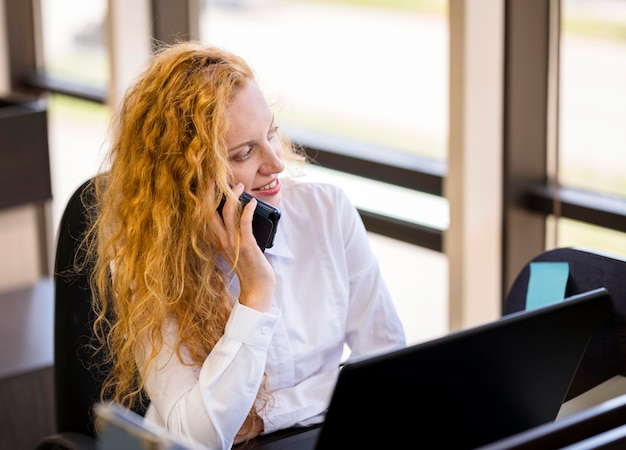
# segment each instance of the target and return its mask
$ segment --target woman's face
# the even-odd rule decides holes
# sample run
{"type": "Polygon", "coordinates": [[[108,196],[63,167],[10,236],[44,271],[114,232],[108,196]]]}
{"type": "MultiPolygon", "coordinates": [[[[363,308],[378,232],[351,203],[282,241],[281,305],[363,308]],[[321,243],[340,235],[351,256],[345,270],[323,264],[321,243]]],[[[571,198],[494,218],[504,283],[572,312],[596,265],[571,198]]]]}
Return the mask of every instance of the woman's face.
{"type": "Polygon", "coordinates": [[[245,191],[277,207],[281,199],[280,191],[281,187],[277,175],[284,170],[284,163],[282,159],[283,148],[276,133],[277,127],[274,123],[274,117],[256,83],[249,80],[246,85],[237,93],[233,101],[226,110],[226,116],[229,126],[226,136],[226,143],[229,153],[229,159],[235,183],[244,183],[245,191]]]}

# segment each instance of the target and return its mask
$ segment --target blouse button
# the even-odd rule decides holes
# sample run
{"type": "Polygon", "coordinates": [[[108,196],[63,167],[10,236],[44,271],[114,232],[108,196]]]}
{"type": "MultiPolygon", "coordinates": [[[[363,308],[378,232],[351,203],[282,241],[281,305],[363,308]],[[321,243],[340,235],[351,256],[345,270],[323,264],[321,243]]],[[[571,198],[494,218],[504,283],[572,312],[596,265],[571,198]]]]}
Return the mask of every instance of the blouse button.
{"type": "Polygon", "coordinates": [[[265,335],[269,334],[271,330],[270,331],[270,327],[266,326],[264,326],[261,331],[263,335],[265,335]]]}

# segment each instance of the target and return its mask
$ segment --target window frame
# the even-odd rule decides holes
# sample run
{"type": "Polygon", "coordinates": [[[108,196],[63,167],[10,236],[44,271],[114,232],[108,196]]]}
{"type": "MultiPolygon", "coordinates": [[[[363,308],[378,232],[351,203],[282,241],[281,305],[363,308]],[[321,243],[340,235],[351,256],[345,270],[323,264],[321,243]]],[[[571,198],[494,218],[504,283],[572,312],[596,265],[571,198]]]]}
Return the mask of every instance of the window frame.
{"type": "MultiPolygon", "coordinates": [[[[552,93],[559,87],[554,85],[555,59],[558,55],[558,44],[554,42],[554,28],[560,13],[560,2],[552,0],[495,0],[503,2],[505,37],[502,136],[502,215],[500,224],[502,231],[502,258],[501,271],[497,276],[502,287],[502,298],[512,284],[518,271],[533,257],[546,249],[546,224],[549,217],[558,216],[622,232],[626,231],[626,198],[550,185],[547,163],[551,136],[555,133],[550,127],[552,93]]],[[[448,162],[438,162],[360,143],[328,137],[310,131],[294,130],[290,137],[324,167],[430,194],[445,197],[446,179],[449,175],[448,162]]],[[[57,93],[103,104],[107,103],[107,88],[91,86],[48,76],[40,67],[37,41],[40,35],[38,1],[4,0],[8,40],[8,65],[11,92],[37,96],[47,93],[57,93]]],[[[198,36],[199,0],[176,2],[165,0],[146,0],[151,12],[152,38],[165,42],[172,42],[175,36],[198,36]]],[[[370,231],[440,252],[445,252],[446,231],[415,224],[380,214],[360,210],[364,223],[370,231]]],[[[471,8],[471,2],[451,2],[450,8],[471,8]]],[[[455,274],[450,272],[450,283],[455,283],[455,274]]]]}

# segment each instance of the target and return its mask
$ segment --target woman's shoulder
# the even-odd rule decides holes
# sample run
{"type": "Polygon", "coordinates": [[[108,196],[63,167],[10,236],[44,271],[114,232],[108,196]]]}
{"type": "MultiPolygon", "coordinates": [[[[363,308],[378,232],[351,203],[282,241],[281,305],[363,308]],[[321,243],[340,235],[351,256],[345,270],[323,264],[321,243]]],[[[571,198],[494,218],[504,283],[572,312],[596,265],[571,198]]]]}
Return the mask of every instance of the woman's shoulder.
{"type": "Polygon", "coordinates": [[[327,221],[334,222],[347,223],[357,214],[355,208],[342,188],[334,184],[322,181],[310,180],[299,178],[297,179],[286,179],[283,185],[283,192],[282,209],[289,214],[309,217],[326,218],[327,221]]]}

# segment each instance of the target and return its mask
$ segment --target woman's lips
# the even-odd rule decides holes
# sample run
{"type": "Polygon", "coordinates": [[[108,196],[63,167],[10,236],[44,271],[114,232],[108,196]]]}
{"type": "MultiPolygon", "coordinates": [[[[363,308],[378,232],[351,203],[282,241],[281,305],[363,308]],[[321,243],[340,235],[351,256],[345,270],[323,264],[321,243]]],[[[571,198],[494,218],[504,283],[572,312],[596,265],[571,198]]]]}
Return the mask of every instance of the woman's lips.
{"type": "Polygon", "coordinates": [[[280,180],[276,179],[271,182],[265,185],[260,188],[252,190],[252,194],[256,196],[265,197],[271,197],[276,195],[280,192],[281,186],[279,181],[280,180]]]}

